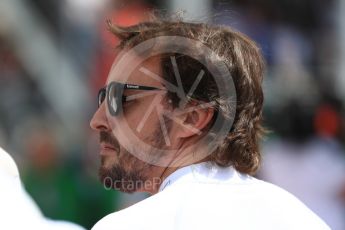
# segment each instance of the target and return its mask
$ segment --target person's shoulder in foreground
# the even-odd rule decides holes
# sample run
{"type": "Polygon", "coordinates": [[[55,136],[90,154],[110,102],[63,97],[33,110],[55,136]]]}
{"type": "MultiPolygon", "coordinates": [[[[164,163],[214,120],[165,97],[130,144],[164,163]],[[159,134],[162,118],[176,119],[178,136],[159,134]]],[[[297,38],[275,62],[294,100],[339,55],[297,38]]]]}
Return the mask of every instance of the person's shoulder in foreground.
{"type": "Polygon", "coordinates": [[[37,206],[32,199],[27,193],[22,186],[18,169],[16,164],[10,155],[0,147],[0,220],[0,230],[19,230],[24,229],[47,230],[83,230],[83,228],[75,224],[69,222],[52,220],[45,218],[37,206]]]}
{"type": "Polygon", "coordinates": [[[262,125],[263,90],[261,86],[264,73],[264,62],[259,48],[250,38],[230,28],[200,23],[192,23],[154,20],[127,27],[122,27],[109,23],[110,31],[121,40],[118,47],[120,51],[110,71],[106,85],[98,92],[98,108],[91,121],[90,126],[100,134],[100,149],[101,166],[98,174],[105,186],[125,192],[148,192],[154,195],[147,199],[121,211],[108,215],[96,224],[92,230],[121,229],[266,229],[309,229],[318,230],[329,229],[325,223],[291,194],[275,186],[253,178],[260,165],[261,157],[259,145],[260,139],[264,132],[262,125]]]}
{"type": "Polygon", "coordinates": [[[209,162],[189,166],[179,169],[168,177],[161,186],[162,191],[126,209],[110,214],[102,219],[94,226],[93,230],[120,229],[167,229],[236,229],[302,229],[325,230],[330,229],[325,223],[293,195],[274,185],[244,174],[239,173],[231,167],[222,168],[209,162]]]}

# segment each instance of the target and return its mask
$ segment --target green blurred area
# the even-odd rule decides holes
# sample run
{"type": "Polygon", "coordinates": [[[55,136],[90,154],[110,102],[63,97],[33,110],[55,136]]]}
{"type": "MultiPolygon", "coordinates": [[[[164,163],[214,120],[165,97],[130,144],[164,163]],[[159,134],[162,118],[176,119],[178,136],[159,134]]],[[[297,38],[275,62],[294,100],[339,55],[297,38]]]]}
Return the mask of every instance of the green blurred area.
{"type": "Polygon", "coordinates": [[[89,229],[99,220],[106,215],[117,210],[118,192],[114,191],[107,191],[97,179],[88,176],[81,171],[81,167],[74,162],[64,161],[63,165],[52,165],[46,168],[33,167],[26,171],[22,179],[28,192],[37,203],[46,217],[53,219],[68,220],[79,224],[89,229]]]}

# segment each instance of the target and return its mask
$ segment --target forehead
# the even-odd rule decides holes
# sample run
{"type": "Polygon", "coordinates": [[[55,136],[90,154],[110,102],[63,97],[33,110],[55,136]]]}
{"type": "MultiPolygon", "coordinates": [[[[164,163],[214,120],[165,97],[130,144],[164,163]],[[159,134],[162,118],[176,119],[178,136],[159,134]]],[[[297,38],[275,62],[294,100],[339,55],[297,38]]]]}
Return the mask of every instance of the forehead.
{"type": "Polygon", "coordinates": [[[144,59],[134,53],[120,53],[116,59],[115,59],[111,69],[108,76],[107,83],[108,84],[113,81],[132,84],[152,86],[163,86],[159,80],[161,73],[160,58],[159,56],[155,56],[144,59]]]}

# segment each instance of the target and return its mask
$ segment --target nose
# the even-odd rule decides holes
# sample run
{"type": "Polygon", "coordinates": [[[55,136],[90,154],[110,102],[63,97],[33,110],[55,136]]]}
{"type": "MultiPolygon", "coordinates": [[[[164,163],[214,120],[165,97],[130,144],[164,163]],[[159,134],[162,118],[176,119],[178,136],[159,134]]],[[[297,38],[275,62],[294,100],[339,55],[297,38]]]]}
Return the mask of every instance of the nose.
{"type": "Polygon", "coordinates": [[[98,131],[110,131],[110,129],[107,118],[105,109],[105,105],[103,102],[100,107],[98,109],[93,116],[93,117],[90,122],[90,126],[93,130],[98,131]]]}

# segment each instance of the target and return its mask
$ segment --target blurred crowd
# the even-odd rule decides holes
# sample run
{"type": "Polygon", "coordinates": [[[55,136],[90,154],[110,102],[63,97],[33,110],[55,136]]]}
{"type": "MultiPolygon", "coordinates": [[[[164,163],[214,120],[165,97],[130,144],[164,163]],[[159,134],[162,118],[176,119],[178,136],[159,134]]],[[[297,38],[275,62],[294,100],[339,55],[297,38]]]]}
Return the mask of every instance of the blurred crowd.
{"type": "MultiPolygon", "coordinates": [[[[24,0],[18,1],[4,0],[0,4],[0,89],[0,145],[12,153],[19,166],[25,187],[47,216],[54,219],[70,220],[89,228],[102,217],[134,201],[115,191],[108,191],[98,182],[97,171],[99,160],[97,155],[98,137],[90,131],[88,123],[97,106],[96,93],[103,86],[116,53],[114,48],[118,41],[106,31],[106,18],[120,25],[130,25],[150,18],[155,9],[184,9],[183,1],[176,1],[173,8],[169,1],[119,0],[24,0]]],[[[340,41],[337,32],[337,0],[310,0],[300,1],[278,0],[252,0],[204,1],[209,8],[200,18],[206,22],[231,26],[253,38],[261,47],[267,63],[267,70],[264,82],[265,100],[265,125],[269,131],[262,144],[263,164],[258,177],[279,185],[293,193],[324,219],[334,229],[345,229],[345,99],[338,86],[339,45],[340,41]]],[[[199,1],[190,1],[191,10],[197,7],[199,1]]]]}

